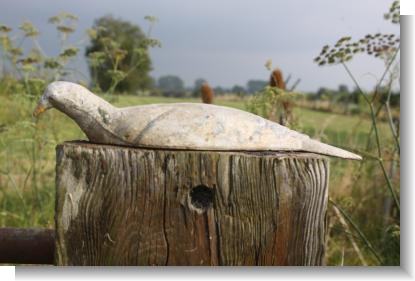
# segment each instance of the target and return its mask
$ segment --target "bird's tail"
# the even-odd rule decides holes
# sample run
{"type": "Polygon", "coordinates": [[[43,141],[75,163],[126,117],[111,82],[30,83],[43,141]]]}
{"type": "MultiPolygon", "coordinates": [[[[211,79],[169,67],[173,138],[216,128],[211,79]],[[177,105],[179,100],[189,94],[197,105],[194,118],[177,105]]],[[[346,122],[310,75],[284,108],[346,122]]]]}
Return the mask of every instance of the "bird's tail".
{"type": "Polygon", "coordinates": [[[356,154],[350,152],[330,145],[311,139],[303,143],[304,150],[320,154],[342,158],[356,160],[362,160],[362,157],[356,154]]]}

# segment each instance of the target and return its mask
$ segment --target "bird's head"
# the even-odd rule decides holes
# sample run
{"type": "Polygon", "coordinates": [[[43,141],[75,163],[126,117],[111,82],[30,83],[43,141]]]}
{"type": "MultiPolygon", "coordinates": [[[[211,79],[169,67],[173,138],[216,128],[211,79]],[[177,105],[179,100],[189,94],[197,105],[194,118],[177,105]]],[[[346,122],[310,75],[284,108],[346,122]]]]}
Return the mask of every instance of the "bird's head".
{"type": "Polygon", "coordinates": [[[33,112],[33,117],[38,117],[42,113],[47,110],[54,107],[55,103],[63,98],[70,93],[69,88],[73,89],[81,86],[70,82],[62,81],[55,81],[48,85],[38,102],[36,107],[33,112]]]}
{"type": "Polygon", "coordinates": [[[52,108],[53,107],[50,101],[50,99],[53,94],[53,92],[51,88],[51,85],[49,85],[45,90],[41,97],[40,98],[35,109],[34,108],[33,115],[35,117],[37,117],[42,113],[48,109],[52,108]]]}

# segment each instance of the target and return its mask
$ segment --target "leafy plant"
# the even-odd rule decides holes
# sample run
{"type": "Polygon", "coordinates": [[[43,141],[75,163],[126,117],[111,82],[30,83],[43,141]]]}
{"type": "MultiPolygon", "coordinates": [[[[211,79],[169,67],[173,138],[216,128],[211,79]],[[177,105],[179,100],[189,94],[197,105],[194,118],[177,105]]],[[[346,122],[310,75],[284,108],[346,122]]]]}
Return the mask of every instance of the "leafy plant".
{"type": "MultiPolygon", "coordinates": [[[[74,44],[68,44],[68,36],[75,31],[74,26],[78,17],[68,13],[61,13],[50,18],[49,23],[55,25],[60,39],[60,53],[56,56],[47,56],[40,45],[39,40],[40,32],[33,24],[27,21],[23,22],[19,27],[19,32],[13,34],[13,29],[6,25],[0,25],[0,38],[1,54],[5,69],[8,70],[10,77],[16,77],[16,81],[9,83],[9,87],[18,87],[19,91],[12,91],[14,92],[23,93],[34,99],[41,94],[46,84],[50,81],[60,79],[69,75],[72,70],[67,67],[70,62],[76,57],[79,52],[79,48],[74,44]]],[[[3,82],[12,81],[13,79],[3,80],[3,82]]]]}
{"type": "Polygon", "coordinates": [[[288,92],[281,89],[277,87],[267,86],[264,89],[258,92],[250,99],[246,105],[246,109],[251,112],[273,121],[283,123],[283,124],[292,128],[296,126],[296,122],[293,116],[291,115],[290,121],[287,125],[287,122],[281,122],[281,116],[286,116],[287,113],[285,109],[284,105],[288,104],[293,105],[296,99],[301,95],[293,92],[288,92]]]}
{"type": "MultiPolygon", "coordinates": [[[[286,91],[286,81],[283,80],[282,70],[276,69],[271,72],[269,84],[255,94],[248,102],[246,106],[247,110],[258,115],[286,126],[295,127],[297,124],[293,114],[293,108],[295,103],[295,99],[301,95],[292,91],[286,91]]],[[[268,70],[272,70],[271,61],[267,61],[265,65],[268,70]]]]}
{"type": "MultiPolygon", "coordinates": [[[[399,214],[400,210],[399,191],[399,178],[398,171],[400,163],[400,142],[398,130],[400,121],[392,116],[390,104],[393,82],[399,78],[399,62],[398,55],[400,48],[400,38],[394,34],[387,34],[378,33],[369,34],[355,41],[349,36],[342,37],[332,46],[327,45],[323,47],[320,53],[314,60],[319,66],[340,64],[356,86],[359,94],[363,99],[370,112],[371,128],[366,141],[365,149],[358,152],[365,157],[356,177],[357,186],[366,165],[367,169],[375,160],[385,182],[394,206],[397,212],[393,213],[392,208],[388,207],[386,223],[386,229],[399,229],[399,214]],[[385,63],[385,69],[375,88],[374,94],[370,94],[363,90],[356,78],[350,70],[347,64],[359,53],[364,53],[382,59],[385,63]],[[392,142],[386,143],[387,138],[379,129],[380,120],[379,116],[382,111],[386,112],[387,119],[392,137],[392,142]],[[378,98],[381,92],[386,92],[386,98],[382,99],[378,98]]],[[[382,237],[378,245],[379,249],[375,251],[363,234],[362,226],[358,226],[351,220],[351,216],[341,208],[343,214],[365,242],[366,246],[370,245],[371,252],[375,255],[379,264],[399,264],[399,245],[399,231],[390,232],[384,229],[384,233],[393,233],[382,237]],[[381,246],[385,245],[389,248],[386,252],[381,246]],[[395,255],[394,259],[388,258],[395,255]],[[381,258],[379,253],[384,254],[381,258]],[[394,239],[392,243],[390,239],[394,239]]],[[[394,1],[385,17],[395,24],[399,24],[399,1],[394,1]]]]}
{"type": "Polygon", "coordinates": [[[96,21],[93,28],[88,31],[89,36],[91,40],[91,44],[87,49],[86,54],[88,58],[89,66],[92,79],[98,89],[112,94],[116,90],[120,92],[126,91],[131,92],[147,89],[151,86],[152,81],[148,74],[151,69],[151,61],[148,52],[148,48],[152,47],[161,46],[159,41],[150,37],[153,25],[158,20],[152,16],[146,16],[145,18],[150,24],[147,34],[144,34],[139,27],[128,22],[107,16],[101,18],[96,21]]]}
{"type": "MultiPolygon", "coordinates": [[[[56,144],[64,139],[81,139],[85,136],[75,125],[57,112],[50,112],[54,116],[46,122],[32,118],[32,111],[37,100],[49,82],[57,79],[74,80],[73,74],[80,74],[77,70],[70,67],[71,62],[79,56],[80,46],[84,41],[71,42],[71,36],[75,31],[78,18],[74,15],[67,13],[62,13],[49,18],[49,23],[55,26],[59,39],[57,43],[60,51],[54,56],[50,56],[45,53],[39,42],[40,32],[33,24],[27,21],[15,29],[0,23],[0,56],[2,68],[0,74],[0,95],[2,107],[0,115],[0,225],[5,226],[36,227],[34,226],[53,227],[54,181],[54,148],[56,144]]],[[[121,63],[128,53],[124,50],[114,45],[114,41],[109,40],[106,47],[109,52],[98,54],[91,60],[98,65],[109,58],[114,59],[115,65],[112,75],[114,87],[131,73],[120,68],[121,63]]],[[[144,59],[148,55],[146,47],[158,45],[158,41],[147,37],[145,41],[134,50],[134,55],[144,59]]],[[[151,22],[150,26],[155,22],[155,18],[149,16],[147,20],[151,22]]],[[[88,35],[93,36],[94,31],[90,30],[88,35]]],[[[142,59],[136,61],[137,68],[142,59]]]]}

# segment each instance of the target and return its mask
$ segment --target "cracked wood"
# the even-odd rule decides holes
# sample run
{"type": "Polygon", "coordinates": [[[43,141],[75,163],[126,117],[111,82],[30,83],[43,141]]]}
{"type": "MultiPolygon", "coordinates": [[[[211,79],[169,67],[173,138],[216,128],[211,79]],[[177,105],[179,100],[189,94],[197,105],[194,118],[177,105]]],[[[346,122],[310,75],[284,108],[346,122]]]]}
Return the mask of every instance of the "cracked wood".
{"type": "Polygon", "coordinates": [[[56,237],[56,265],[321,265],[324,253],[325,227],[328,182],[328,160],[324,157],[310,153],[263,153],[225,152],[145,149],[74,142],[70,142],[57,146],[56,237]]]}

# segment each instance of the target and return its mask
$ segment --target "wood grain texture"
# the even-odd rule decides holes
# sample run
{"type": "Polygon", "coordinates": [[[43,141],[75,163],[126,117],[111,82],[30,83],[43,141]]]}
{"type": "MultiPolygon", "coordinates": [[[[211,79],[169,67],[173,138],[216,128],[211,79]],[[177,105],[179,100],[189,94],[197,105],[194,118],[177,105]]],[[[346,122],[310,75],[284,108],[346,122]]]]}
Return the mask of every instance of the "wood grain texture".
{"type": "Polygon", "coordinates": [[[56,265],[321,265],[324,253],[325,228],[328,182],[328,159],[312,153],[262,153],[156,150],[72,142],[57,146],[56,247],[56,265]]]}

